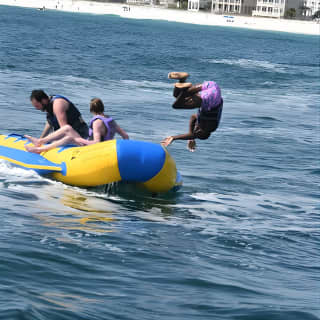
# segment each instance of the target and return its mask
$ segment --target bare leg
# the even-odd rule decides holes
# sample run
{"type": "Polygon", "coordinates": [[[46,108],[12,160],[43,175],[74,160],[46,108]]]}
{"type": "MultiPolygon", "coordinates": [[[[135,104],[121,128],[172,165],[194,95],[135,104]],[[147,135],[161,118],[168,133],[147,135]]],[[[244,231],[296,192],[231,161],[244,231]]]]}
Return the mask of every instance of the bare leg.
{"type": "Polygon", "coordinates": [[[179,82],[174,84],[174,96],[177,97],[181,91],[184,91],[190,96],[201,91],[202,91],[202,84],[191,85],[193,84],[188,82],[181,83],[179,82]]]}
{"type": "Polygon", "coordinates": [[[191,88],[192,86],[192,84],[190,83],[175,83],[174,86],[173,95],[176,99],[180,94],[182,92],[186,93],[188,88],[191,88]]]}
{"type": "Polygon", "coordinates": [[[202,91],[202,84],[195,84],[197,85],[192,85],[192,87],[188,88],[187,92],[191,95],[198,93],[201,91],[202,91]]]}
{"type": "Polygon", "coordinates": [[[46,138],[41,139],[42,144],[48,143],[48,142],[56,140],[60,140],[62,138],[66,136],[75,137],[80,137],[80,135],[69,125],[65,125],[56,131],[45,137],[46,138]]]}
{"type": "MultiPolygon", "coordinates": [[[[171,72],[168,74],[168,78],[171,79],[179,80],[180,85],[181,84],[185,83],[186,80],[189,76],[189,74],[185,72],[171,72]]],[[[179,90],[176,86],[174,87],[173,96],[177,98],[180,93],[180,88],[179,90]]]]}
{"type": "Polygon", "coordinates": [[[200,108],[202,101],[200,94],[197,93],[190,96],[185,92],[181,92],[172,106],[175,109],[191,109],[200,108]]]}
{"type": "Polygon", "coordinates": [[[186,72],[171,72],[168,74],[168,78],[171,79],[175,79],[180,81],[181,82],[185,82],[185,81],[189,76],[190,75],[186,72]]]}
{"type": "Polygon", "coordinates": [[[190,83],[176,83],[175,86],[174,91],[174,95],[176,98],[176,100],[172,106],[173,108],[180,109],[188,109],[199,108],[201,105],[202,101],[201,97],[199,93],[202,89],[202,84],[193,85],[190,83]]]}
{"type": "Polygon", "coordinates": [[[25,147],[28,152],[37,153],[41,153],[58,147],[64,145],[72,143],[76,143],[74,138],[71,136],[66,136],[58,140],[57,140],[50,144],[44,146],[38,147],[31,147],[27,145],[25,147]]]}
{"type": "Polygon", "coordinates": [[[66,125],[64,126],[45,137],[40,139],[35,138],[27,135],[24,136],[33,143],[36,147],[49,142],[51,141],[58,140],[62,138],[67,135],[75,137],[80,137],[80,136],[70,125],[66,125]]]}
{"type": "Polygon", "coordinates": [[[192,87],[192,83],[188,82],[181,83],[177,82],[179,83],[175,83],[174,87],[182,90],[186,90],[192,87]]]}
{"type": "Polygon", "coordinates": [[[38,141],[42,140],[28,135],[24,135],[24,137],[28,139],[33,145],[37,147],[41,145],[42,143],[38,141]]]}

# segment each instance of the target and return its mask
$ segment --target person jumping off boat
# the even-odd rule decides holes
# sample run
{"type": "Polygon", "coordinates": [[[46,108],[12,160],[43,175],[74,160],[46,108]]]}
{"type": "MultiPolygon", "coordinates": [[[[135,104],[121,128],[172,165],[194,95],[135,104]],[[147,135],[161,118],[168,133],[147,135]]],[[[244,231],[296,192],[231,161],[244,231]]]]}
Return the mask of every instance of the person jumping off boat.
{"type": "Polygon", "coordinates": [[[212,132],[213,132],[218,128],[221,118],[223,106],[223,101],[220,88],[216,82],[212,81],[206,81],[201,84],[194,84],[185,81],[189,76],[189,74],[185,72],[170,72],[167,78],[171,79],[180,80],[174,86],[173,95],[176,99],[172,106],[175,109],[194,109],[199,108],[198,113],[191,115],[189,125],[189,133],[174,136],[170,136],[164,139],[161,144],[166,147],[176,140],[188,140],[188,147],[189,151],[194,152],[196,147],[195,139],[205,140],[209,138],[212,132]]]}

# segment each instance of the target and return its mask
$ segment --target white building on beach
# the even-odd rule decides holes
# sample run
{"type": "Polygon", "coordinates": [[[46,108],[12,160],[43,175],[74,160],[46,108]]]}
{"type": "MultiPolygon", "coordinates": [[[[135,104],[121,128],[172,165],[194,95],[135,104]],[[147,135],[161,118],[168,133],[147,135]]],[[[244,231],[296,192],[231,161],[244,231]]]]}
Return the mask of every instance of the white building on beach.
{"type": "Polygon", "coordinates": [[[238,14],[251,15],[253,10],[256,6],[257,2],[257,0],[212,0],[212,12],[218,14],[238,14]]]}
{"type": "Polygon", "coordinates": [[[244,14],[251,15],[252,11],[256,6],[257,0],[188,0],[188,11],[198,11],[201,9],[211,9],[212,12],[216,14],[244,14]]]}
{"type": "MultiPolygon", "coordinates": [[[[253,16],[260,16],[267,17],[280,18],[284,16],[287,10],[291,9],[295,9],[297,13],[298,14],[299,14],[301,9],[303,6],[303,0],[257,0],[257,7],[252,13],[253,16]]],[[[316,1],[320,1],[320,0],[316,0],[316,1]]]]}
{"type": "Polygon", "coordinates": [[[316,12],[320,10],[320,0],[305,0],[303,4],[303,6],[305,10],[305,16],[311,16],[316,13],[316,12]]]}
{"type": "Polygon", "coordinates": [[[211,4],[211,0],[188,0],[188,11],[199,11],[201,9],[206,9],[210,8],[211,4]]]}

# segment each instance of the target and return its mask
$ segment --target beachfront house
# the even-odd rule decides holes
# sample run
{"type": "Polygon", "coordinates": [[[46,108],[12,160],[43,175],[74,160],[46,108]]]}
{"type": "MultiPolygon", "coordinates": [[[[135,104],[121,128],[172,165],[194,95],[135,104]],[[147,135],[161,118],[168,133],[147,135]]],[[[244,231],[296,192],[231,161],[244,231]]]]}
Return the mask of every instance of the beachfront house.
{"type": "Polygon", "coordinates": [[[143,5],[160,6],[168,8],[180,8],[180,0],[111,0],[112,2],[116,1],[120,1],[125,2],[128,4],[143,5]]]}
{"type": "Polygon", "coordinates": [[[320,0],[305,0],[303,3],[303,12],[302,14],[307,17],[311,17],[313,15],[318,11],[320,10],[320,0]]]}
{"type": "Polygon", "coordinates": [[[256,8],[257,0],[212,0],[212,2],[211,11],[216,14],[234,14],[251,15],[254,8],[255,9],[256,8]]]}
{"type": "Polygon", "coordinates": [[[153,0],[153,3],[157,5],[159,5],[163,7],[170,8],[180,8],[180,0],[153,0]]]}
{"type": "Polygon", "coordinates": [[[188,11],[199,11],[200,9],[204,10],[208,10],[210,8],[212,0],[188,0],[188,11]]]}
{"type": "Polygon", "coordinates": [[[150,0],[126,0],[126,3],[129,4],[144,5],[148,5],[152,4],[152,1],[150,0]]]}
{"type": "MultiPolygon", "coordinates": [[[[300,13],[304,1],[300,0],[257,0],[257,5],[255,10],[253,10],[252,15],[255,16],[278,18],[284,17],[286,13],[290,10],[294,12],[296,14],[300,13]]],[[[316,1],[320,1],[320,0],[316,0],[316,1]]]]}

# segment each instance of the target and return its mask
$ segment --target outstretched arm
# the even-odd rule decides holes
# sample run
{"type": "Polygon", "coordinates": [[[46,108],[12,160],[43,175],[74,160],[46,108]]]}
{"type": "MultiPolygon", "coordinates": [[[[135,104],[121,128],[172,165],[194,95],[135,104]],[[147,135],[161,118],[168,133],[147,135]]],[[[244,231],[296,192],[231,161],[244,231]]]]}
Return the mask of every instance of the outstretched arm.
{"type": "Polygon", "coordinates": [[[164,139],[161,143],[161,145],[166,147],[170,145],[173,141],[178,140],[194,140],[196,138],[194,134],[192,133],[187,133],[185,134],[184,134],[173,136],[168,137],[164,139]]]}
{"type": "Polygon", "coordinates": [[[194,128],[196,123],[197,117],[197,116],[198,115],[194,114],[190,117],[189,126],[189,131],[188,133],[179,135],[173,136],[168,137],[161,142],[162,145],[166,147],[166,146],[170,145],[173,141],[178,140],[194,140],[196,137],[194,133],[194,128]]]}
{"type": "Polygon", "coordinates": [[[129,139],[129,137],[127,133],[116,123],[115,122],[116,128],[116,132],[124,139],[129,139]]]}
{"type": "Polygon", "coordinates": [[[50,125],[47,121],[40,137],[40,139],[46,137],[50,133],[52,129],[51,125],[50,125]]]}

